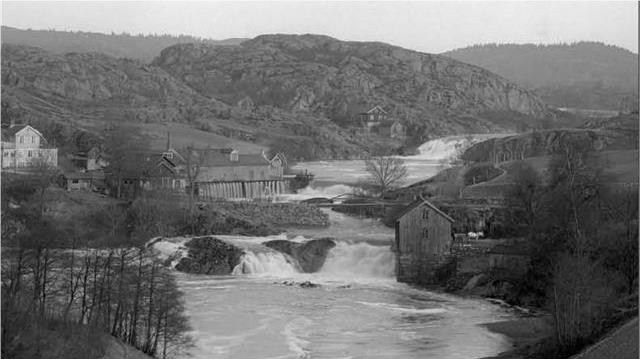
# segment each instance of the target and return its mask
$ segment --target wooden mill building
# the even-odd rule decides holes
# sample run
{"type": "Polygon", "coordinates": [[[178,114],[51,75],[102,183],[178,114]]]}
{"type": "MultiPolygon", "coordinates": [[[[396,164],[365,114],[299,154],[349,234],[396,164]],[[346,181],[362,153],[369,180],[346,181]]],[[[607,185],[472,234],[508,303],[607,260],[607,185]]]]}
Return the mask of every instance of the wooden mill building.
{"type": "Polygon", "coordinates": [[[428,283],[433,281],[435,270],[446,261],[451,249],[452,241],[452,235],[451,224],[455,221],[428,201],[421,197],[410,204],[396,217],[395,226],[395,240],[394,247],[396,254],[396,277],[399,282],[418,283],[428,283]]]}

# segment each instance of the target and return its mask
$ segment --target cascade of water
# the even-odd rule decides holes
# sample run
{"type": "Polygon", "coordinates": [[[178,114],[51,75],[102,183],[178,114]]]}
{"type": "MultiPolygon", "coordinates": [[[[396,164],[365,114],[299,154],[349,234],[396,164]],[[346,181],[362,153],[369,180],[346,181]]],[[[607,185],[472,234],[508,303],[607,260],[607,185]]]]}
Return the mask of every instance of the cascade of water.
{"type": "Polygon", "coordinates": [[[388,246],[377,246],[362,242],[357,243],[339,242],[330,252],[319,274],[347,278],[390,278],[394,276],[394,268],[395,266],[394,255],[388,246]]]}
{"type": "Polygon", "coordinates": [[[277,252],[269,251],[261,252],[247,251],[241,258],[240,262],[233,270],[232,274],[235,275],[247,274],[260,275],[265,275],[279,277],[291,276],[298,272],[295,267],[283,254],[277,252]]]}

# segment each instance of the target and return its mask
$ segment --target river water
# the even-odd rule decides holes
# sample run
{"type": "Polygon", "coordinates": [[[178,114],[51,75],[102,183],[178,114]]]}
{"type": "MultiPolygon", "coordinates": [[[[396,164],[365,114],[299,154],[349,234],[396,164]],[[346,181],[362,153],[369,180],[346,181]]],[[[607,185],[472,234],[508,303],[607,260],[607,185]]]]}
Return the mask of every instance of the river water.
{"type": "MultiPolygon", "coordinates": [[[[480,299],[469,299],[421,290],[396,282],[394,276],[394,256],[390,249],[394,231],[371,219],[359,219],[326,210],[330,217],[331,226],[323,229],[291,229],[279,236],[263,237],[218,236],[224,240],[244,248],[246,254],[231,276],[192,275],[176,273],[179,285],[185,294],[185,302],[195,344],[190,353],[195,358],[265,359],[270,358],[483,358],[508,349],[509,343],[503,336],[489,332],[480,324],[512,318],[513,314],[508,310],[480,299]],[[337,244],[329,253],[324,265],[318,273],[301,273],[281,254],[259,244],[270,239],[308,240],[327,236],[335,237],[337,244]],[[303,288],[297,284],[308,281],[320,285],[313,288],[303,288]]],[[[356,170],[349,161],[304,163],[321,180],[333,183],[330,187],[316,186],[297,196],[291,196],[291,200],[330,194],[349,189],[351,182],[347,169],[356,170]],[[333,174],[317,171],[321,168],[329,168],[333,174]]],[[[437,153],[406,158],[415,177],[435,173],[438,162],[437,153]]],[[[180,247],[177,243],[159,243],[157,248],[168,253],[180,247]]],[[[446,151],[452,151],[448,146],[442,146],[446,151]]]]}

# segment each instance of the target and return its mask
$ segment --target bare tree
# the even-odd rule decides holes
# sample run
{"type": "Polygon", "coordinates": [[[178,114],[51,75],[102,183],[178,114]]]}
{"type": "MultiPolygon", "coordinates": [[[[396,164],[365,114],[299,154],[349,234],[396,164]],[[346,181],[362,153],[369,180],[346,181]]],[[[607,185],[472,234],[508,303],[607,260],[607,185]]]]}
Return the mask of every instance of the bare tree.
{"type": "Polygon", "coordinates": [[[205,155],[203,152],[198,153],[192,146],[189,146],[183,151],[185,162],[184,174],[186,179],[188,202],[188,222],[191,223],[191,232],[195,234],[195,222],[194,218],[195,204],[195,198],[198,192],[197,185],[197,181],[205,155]]]}
{"type": "Polygon", "coordinates": [[[403,160],[397,157],[385,156],[378,156],[365,159],[365,170],[369,175],[369,179],[383,198],[387,191],[396,187],[402,183],[406,178],[408,174],[407,168],[403,160]]]}
{"type": "Polygon", "coordinates": [[[105,131],[105,150],[108,164],[105,170],[109,174],[111,179],[115,182],[116,192],[116,198],[120,198],[122,194],[121,192],[123,179],[128,175],[132,173],[141,173],[141,169],[144,168],[144,153],[146,149],[143,144],[143,141],[139,141],[137,133],[130,128],[118,127],[114,127],[105,131]]]}

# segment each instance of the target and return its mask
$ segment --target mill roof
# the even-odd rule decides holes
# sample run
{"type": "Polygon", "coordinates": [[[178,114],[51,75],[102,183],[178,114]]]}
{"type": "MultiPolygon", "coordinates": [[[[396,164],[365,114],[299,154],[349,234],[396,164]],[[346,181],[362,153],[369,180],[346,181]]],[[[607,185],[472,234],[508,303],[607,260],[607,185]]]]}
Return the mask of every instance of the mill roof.
{"type": "MultiPolygon", "coordinates": [[[[234,150],[224,148],[226,149],[202,149],[192,150],[195,158],[194,160],[202,167],[215,167],[238,166],[250,166],[267,165],[270,163],[260,154],[238,154],[238,161],[231,161],[230,153],[234,150]]],[[[182,157],[187,158],[184,153],[182,157]]]]}
{"type": "Polygon", "coordinates": [[[409,204],[396,216],[396,220],[399,219],[417,207],[423,204],[430,208],[450,222],[454,222],[454,219],[449,216],[434,205],[422,197],[414,201],[409,204]]]}

